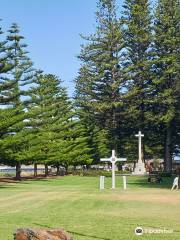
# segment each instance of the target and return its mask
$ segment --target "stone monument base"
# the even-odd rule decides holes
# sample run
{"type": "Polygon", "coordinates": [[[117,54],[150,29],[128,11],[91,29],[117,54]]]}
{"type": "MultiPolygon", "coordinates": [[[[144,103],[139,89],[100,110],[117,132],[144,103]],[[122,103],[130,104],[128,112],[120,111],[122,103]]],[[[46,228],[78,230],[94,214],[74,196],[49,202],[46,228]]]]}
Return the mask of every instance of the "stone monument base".
{"type": "Polygon", "coordinates": [[[145,167],[145,163],[141,162],[143,163],[138,163],[140,162],[136,163],[134,170],[135,171],[131,174],[138,175],[142,175],[147,174],[145,167]]]}

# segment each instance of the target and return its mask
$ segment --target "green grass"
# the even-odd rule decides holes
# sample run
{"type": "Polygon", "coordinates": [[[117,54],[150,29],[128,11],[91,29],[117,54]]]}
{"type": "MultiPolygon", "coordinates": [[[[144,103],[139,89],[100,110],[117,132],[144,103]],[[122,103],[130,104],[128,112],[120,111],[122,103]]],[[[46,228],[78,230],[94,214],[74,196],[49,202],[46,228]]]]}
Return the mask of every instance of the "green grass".
{"type": "Polygon", "coordinates": [[[121,240],[150,239],[155,240],[159,239],[168,240],[173,240],[180,239],[180,191],[170,191],[169,188],[173,179],[166,178],[162,185],[147,183],[147,178],[141,177],[128,177],[128,190],[122,190],[122,177],[117,177],[117,190],[110,189],[111,178],[106,178],[106,190],[99,192],[99,178],[91,177],[67,176],[69,177],[61,177],[54,179],[49,179],[34,181],[26,181],[19,183],[0,183],[0,240],[13,240],[12,234],[16,228],[25,227],[44,228],[51,228],[62,227],[71,233],[75,240],[121,240]],[[138,225],[144,228],[163,229],[173,229],[174,232],[170,234],[145,234],[142,236],[135,236],[134,230],[138,225]]]}

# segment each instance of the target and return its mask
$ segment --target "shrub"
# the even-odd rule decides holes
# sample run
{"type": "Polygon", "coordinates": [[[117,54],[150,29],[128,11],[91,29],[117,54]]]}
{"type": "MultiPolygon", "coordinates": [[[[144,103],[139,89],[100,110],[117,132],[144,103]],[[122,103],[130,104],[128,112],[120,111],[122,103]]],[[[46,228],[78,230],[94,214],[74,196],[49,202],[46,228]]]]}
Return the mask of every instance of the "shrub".
{"type": "MultiPolygon", "coordinates": [[[[111,177],[111,173],[112,175],[111,171],[101,170],[76,170],[74,171],[68,171],[68,174],[76,175],[81,176],[88,176],[95,177],[100,176],[111,177]]],[[[130,172],[124,171],[116,171],[116,174],[125,174],[130,172]]]]}
{"type": "Polygon", "coordinates": [[[159,175],[162,177],[171,177],[172,175],[172,173],[168,172],[161,172],[159,175]]]}

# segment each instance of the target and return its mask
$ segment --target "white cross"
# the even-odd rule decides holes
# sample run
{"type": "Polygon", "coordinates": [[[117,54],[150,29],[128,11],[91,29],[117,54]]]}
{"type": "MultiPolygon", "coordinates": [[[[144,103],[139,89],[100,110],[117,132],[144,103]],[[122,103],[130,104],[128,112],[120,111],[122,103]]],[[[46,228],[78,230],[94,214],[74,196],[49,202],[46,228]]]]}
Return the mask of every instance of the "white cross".
{"type": "Polygon", "coordinates": [[[137,135],[134,136],[138,137],[139,147],[139,158],[138,162],[141,163],[142,163],[142,148],[141,150],[142,139],[140,138],[144,137],[144,135],[143,133],[142,135],[140,130],[137,135]]]}
{"type": "Polygon", "coordinates": [[[112,150],[112,156],[109,158],[101,158],[100,161],[111,162],[112,166],[112,189],[115,189],[115,165],[117,161],[119,161],[123,162],[127,160],[126,158],[116,158],[115,154],[115,150],[112,150]]]}

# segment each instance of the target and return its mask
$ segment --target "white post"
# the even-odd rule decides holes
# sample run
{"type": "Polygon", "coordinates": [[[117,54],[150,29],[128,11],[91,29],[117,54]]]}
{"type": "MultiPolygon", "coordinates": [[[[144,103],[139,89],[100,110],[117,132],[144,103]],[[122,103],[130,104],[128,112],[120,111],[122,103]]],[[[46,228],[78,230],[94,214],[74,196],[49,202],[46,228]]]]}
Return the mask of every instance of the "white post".
{"type": "Polygon", "coordinates": [[[112,161],[112,189],[115,189],[115,163],[116,162],[112,161]]]}
{"type": "Polygon", "coordinates": [[[112,150],[112,160],[116,161],[115,160],[115,150],[112,150]]]}
{"type": "Polygon", "coordinates": [[[139,162],[142,162],[142,153],[141,144],[142,146],[141,141],[141,132],[139,132],[139,136],[140,134],[139,139],[139,162]]]}
{"type": "Polygon", "coordinates": [[[138,143],[139,147],[139,158],[138,163],[142,164],[142,139],[141,138],[145,136],[142,134],[141,135],[141,131],[139,131],[137,135],[134,136],[138,137],[138,141],[139,145],[138,143]]]}
{"type": "Polygon", "coordinates": [[[112,150],[112,156],[111,160],[112,164],[112,189],[115,189],[115,160],[116,162],[115,154],[115,150],[112,150]]]}
{"type": "Polygon", "coordinates": [[[100,190],[104,190],[104,183],[105,177],[104,176],[100,176],[100,190]]]}
{"type": "Polygon", "coordinates": [[[127,187],[126,176],[123,176],[123,186],[124,190],[128,188],[127,187]]]}

